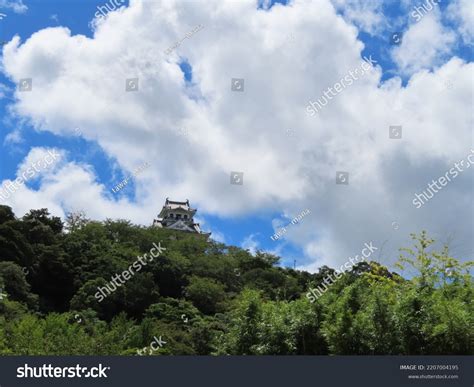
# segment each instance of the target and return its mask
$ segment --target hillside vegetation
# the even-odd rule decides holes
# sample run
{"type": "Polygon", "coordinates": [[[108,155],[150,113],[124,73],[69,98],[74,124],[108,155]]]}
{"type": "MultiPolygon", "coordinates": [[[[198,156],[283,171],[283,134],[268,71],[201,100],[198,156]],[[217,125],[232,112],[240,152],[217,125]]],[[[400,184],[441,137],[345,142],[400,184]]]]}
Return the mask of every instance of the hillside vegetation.
{"type": "Polygon", "coordinates": [[[361,262],[328,289],[325,294],[312,303],[306,297],[309,288],[318,286],[326,275],[335,271],[324,266],[315,274],[278,267],[279,257],[259,251],[255,256],[240,248],[209,241],[191,234],[135,225],[125,220],[98,222],[89,220],[79,214],[70,215],[65,224],[44,209],[31,211],[21,219],[16,218],[10,207],[0,206],[0,286],[3,296],[0,302],[0,355],[270,355],[473,354],[473,286],[469,263],[462,264],[448,255],[448,249],[434,253],[429,246],[433,243],[425,233],[413,237],[414,249],[403,250],[399,263],[413,273],[409,281],[375,262],[361,262]],[[149,253],[156,243],[165,249],[109,295],[99,301],[97,294],[115,275],[128,269],[139,257],[149,253]]]}

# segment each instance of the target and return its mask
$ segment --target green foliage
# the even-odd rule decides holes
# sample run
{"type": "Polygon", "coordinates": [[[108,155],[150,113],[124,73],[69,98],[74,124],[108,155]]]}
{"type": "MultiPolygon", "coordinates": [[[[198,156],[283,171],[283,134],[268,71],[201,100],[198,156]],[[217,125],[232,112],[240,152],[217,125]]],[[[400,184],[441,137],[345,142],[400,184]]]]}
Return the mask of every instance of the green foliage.
{"type": "Polygon", "coordinates": [[[12,262],[0,262],[0,287],[7,294],[9,299],[25,303],[30,309],[37,309],[38,297],[30,292],[30,287],[25,277],[25,274],[20,266],[12,262]]]}
{"type": "Polygon", "coordinates": [[[375,262],[360,262],[328,288],[324,294],[312,303],[305,296],[309,288],[320,286],[325,277],[335,272],[325,265],[315,274],[279,267],[279,257],[259,251],[254,256],[248,251],[214,242],[192,234],[171,230],[136,226],[125,220],[99,222],[88,220],[83,213],[68,215],[65,228],[59,218],[50,216],[46,209],[33,210],[18,220],[9,207],[0,206],[0,287],[5,295],[0,302],[0,355],[136,355],[149,356],[172,355],[356,355],[378,354],[435,355],[465,355],[474,353],[472,262],[463,263],[450,256],[448,247],[436,252],[425,231],[414,237],[414,249],[403,249],[397,266],[409,275],[407,279],[375,262]],[[115,286],[111,281],[114,276],[126,270],[158,242],[167,250],[140,267],[125,283],[115,286]]]}
{"type": "Polygon", "coordinates": [[[214,314],[221,308],[221,304],[225,297],[225,292],[223,284],[211,279],[194,276],[189,279],[189,284],[186,288],[186,292],[185,293],[188,299],[192,301],[195,306],[205,314],[214,314]]]}
{"type": "Polygon", "coordinates": [[[246,289],[241,294],[236,300],[231,315],[230,330],[225,338],[226,342],[224,348],[224,352],[242,355],[251,355],[257,353],[259,342],[259,327],[262,323],[262,300],[259,292],[246,289]]]}

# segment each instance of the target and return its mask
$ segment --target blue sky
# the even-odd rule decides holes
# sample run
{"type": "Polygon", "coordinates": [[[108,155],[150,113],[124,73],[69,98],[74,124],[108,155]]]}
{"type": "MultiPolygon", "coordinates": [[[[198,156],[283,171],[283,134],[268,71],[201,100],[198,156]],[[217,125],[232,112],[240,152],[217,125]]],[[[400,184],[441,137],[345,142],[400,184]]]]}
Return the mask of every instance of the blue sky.
{"type": "MultiPolygon", "coordinates": [[[[0,110],[3,118],[0,122],[0,181],[14,178],[19,165],[33,148],[38,147],[62,149],[67,152],[68,161],[80,165],[87,165],[97,184],[110,188],[128,176],[116,154],[106,151],[100,141],[95,141],[92,136],[81,136],[83,129],[79,128],[75,135],[70,130],[65,132],[34,129],[27,115],[13,114],[8,110],[16,103],[15,84],[8,76],[8,70],[0,73],[0,83],[4,85],[0,92],[0,110]]],[[[306,209],[305,201],[295,207],[285,209],[283,205],[267,205],[264,198],[259,198],[264,204],[257,205],[250,211],[237,211],[231,214],[212,209],[206,212],[197,205],[199,217],[203,220],[204,227],[224,236],[226,243],[237,245],[252,246],[265,250],[280,253],[283,265],[292,265],[295,258],[298,265],[304,266],[316,261],[319,253],[309,254],[308,241],[299,243],[297,238],[274,242],[269,238],[273,234],[275,221],[279,218],[282,225],[291,222],[291,217],[306,209]],[[290,214],[286,219],[282,214],[290,214]]],[[[373,10],[374,14],[383,15],[383,20],[373,24],[361,23],[357,15],[365,10],[356,8],[357,2],[337,0],[333,3],[344,22],[357,29],[357,40],[364,45],[359,57],[370,56],[376,60],[381,73],[378,86],[394,77],[401,79],[402,87],[406,87],[414,72],[402,68],[393,53],[394,47],[390,42],[390,35],[395,32],[403,33],[415,23],[410,15],[413,10],[413,6],[403,6],[403,2],[387,1],[383,6],[373,10]]],[[[94,33],[91,23],[98,8],[107,3],[93,0],[67,1],[22,1],[28,9],[20,13],[6,7],[0,9],[7,16],[0,20],[0,40],[8,42],[18,35],[23,43],[35,33],[46,28],[62,26],[70,29],[71,36],[82,34],[93,40],[94,33]]],[[[458,35],[448,50],[441,52],[425,70],[432,71],[453,57],[457,57],[468,63],[473,61],[472,46],[458,35]]],[[[200,89],[203,75],[195,76],[194,67],[199,67],[191,54],[182,53],[177,60],[187,89],[200,89]]],[[[140,202],[142,196],[137,194],[137,187],[133,178],[130,183],[116,196],[106,189],[103,194],[110,202],[125,200],[132,204],[140,202]]],[[[460,21],[446,16],[448,8],[453,2],[444,1],[439,6],[440,17],[439,21],[446,30],[458,31],[460,21]]],[[[260,1],[255,3],[255,12],[269,13],[294,6],[290,3],[283,1],[274,2],[260,1]]],[[[41,180],[35,179],[26,183],[31,190],[40,190],[41,180]]],[[[156,204],[155,213],[159,212],[165,198],[159,196],[155,198],[156,204]]],[[[181,200],[188,197],[193,204],[193,191],[172,199],[181,200]]],[[[221,207],[233,199],[233,194],[227,198],[223,197],[221,207]]],[[[319,234],[319,229],[307,231],[312,238],[319,234]]],[[[312,212],[309,217],[319,217],[320,213],[312,212]]],[[[294,232],[298,233],[299,225],[293,225],[294,232]]],[[[273,202],[274,195],[269,195],[268,202],[273,202]]],[[[150,214],[150,224],[154,215],[150,214]]],[[[194,37],[185,43],[190,44],[194,37]]]]}

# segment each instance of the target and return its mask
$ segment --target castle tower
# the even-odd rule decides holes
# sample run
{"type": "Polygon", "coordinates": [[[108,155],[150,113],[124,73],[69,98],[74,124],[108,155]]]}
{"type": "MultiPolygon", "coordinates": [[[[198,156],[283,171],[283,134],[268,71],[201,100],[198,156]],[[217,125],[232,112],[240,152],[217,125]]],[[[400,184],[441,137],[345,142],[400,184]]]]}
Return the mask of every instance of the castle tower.
{"type": "Polygon", "coordinates": [[[199,224],[194,222],[193,218],[197,210],[191,208],[188,199],[184,202],[176,201],[172,201],[166,198],[166,202],[158,216],[159,217],[153,221],[153,226],[161,228],[165,228],[199,234],[208,236],[212,233],[203,233],[200,228],[199,224]]]}

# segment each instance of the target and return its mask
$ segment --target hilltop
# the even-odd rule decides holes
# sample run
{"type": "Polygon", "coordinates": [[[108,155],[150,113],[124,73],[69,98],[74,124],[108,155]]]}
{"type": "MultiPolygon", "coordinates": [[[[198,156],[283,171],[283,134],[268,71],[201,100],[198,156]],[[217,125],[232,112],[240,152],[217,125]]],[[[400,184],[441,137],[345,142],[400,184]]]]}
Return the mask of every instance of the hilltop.
{"type": "Polygon", "coordinates": [[[335,271],[325,265],[315,274],[278,266],[279,257],[262,251],[252,255],[249,251],[215,242],[189,233],[162,228],[137,226],[126,220],[91,221],[82,214],[70,214],[65,223],[44,209],[31,211],[19,220],[9,207],[0,205],[0,287],[4,295],[0,301],[0,354],[52,354],[206,355],[243,354],[271,355],[380,354],[472,354],[473,290],[468,264],[461,264],[445,252],[426,253],[431,242],[424,232],[414,239],[415,251],[407,251],[400,263],[409,265],[418,272],[410,281],[375,262],[359,262],[313,303],[306,296],[308,289],[321,285],[326,277],[335,271]],[[143,262],[138,270],[140,256],[143,262]]]}

